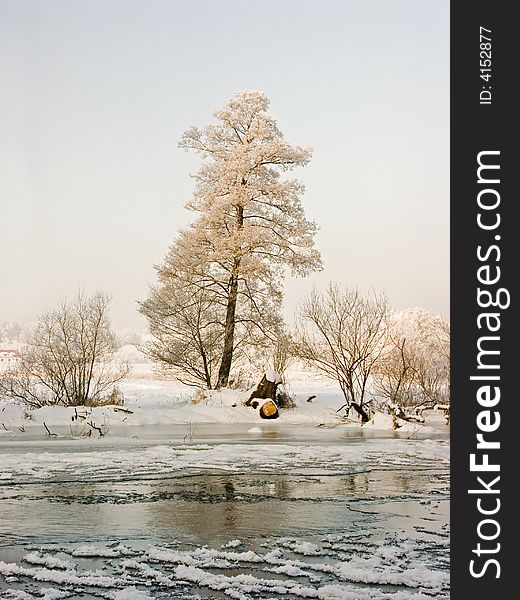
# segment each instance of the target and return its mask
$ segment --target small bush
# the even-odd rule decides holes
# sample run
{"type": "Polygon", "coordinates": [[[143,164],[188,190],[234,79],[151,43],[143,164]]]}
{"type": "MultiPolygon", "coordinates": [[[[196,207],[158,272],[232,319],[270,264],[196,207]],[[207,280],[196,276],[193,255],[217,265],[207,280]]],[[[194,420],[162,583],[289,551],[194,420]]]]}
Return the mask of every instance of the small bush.
{"type": "Polygon", "coordinates": [[[110,394],[104,397],[98,398],[88,402],[84,405],[93,407],[98,406],[109,406],[111,405],[120,406],[124,404],[124,396],[120,389],[115,386],[110,393],[110,394]]]}

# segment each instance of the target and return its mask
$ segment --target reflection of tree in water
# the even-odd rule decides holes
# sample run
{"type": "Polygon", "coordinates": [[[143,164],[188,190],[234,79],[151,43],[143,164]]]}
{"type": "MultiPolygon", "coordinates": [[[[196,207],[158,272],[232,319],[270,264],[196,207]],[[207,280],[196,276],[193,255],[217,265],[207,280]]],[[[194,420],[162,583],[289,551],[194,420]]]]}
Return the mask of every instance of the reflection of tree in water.
{"type": "Polygon", "coordinates": [[[235,487],[232,481],[230,480],[226,480],[223,485],[225,492],[225,497],[226,501],[234,501],[235,499],[235,487]]]}
{"type": "MultiPolygon", "coordinates": [[[[424,492],[423,491],[427,488],[428,484],[423,473],[413,469],[404,469],[390,472],[380,472],[380,480],[389,493],[400,493],[407,494],[424,492]]],[[[379,487],[381,488],[384,486],[379,483],[379,487]]]]}
{"type": "MultiPolygon", "coordinates": [[[[301,507],[296,506],[293,499],[298,497],[301,488],[299,484],[280,477],[251,479],[231,475],[227,476],[191,478],[181,481],[170,482],[177,488],[175,498],[147,504],[150,522],[149,527],[157,530],[177,532],[195,535],[200,539],[205,541],[220,537],[225,541],[238,537],[256,533],[281,534],[289,527],[298,525],[301,517],[301,507]]],[[[313,503],[305,502],[304,512],[311,510],[313,503]]],[[[156,482],[164,493],[164,483],[156,482]]]]}
{"type": "MultiPolygon", "coordinates": [[[[222,543],[235,538],[245,538],[257,535],[290,535],[303,529],[313,530],[332,527],[350,517],[347,505],[343,501],[345,497],[345,481],[338,477],[307,477],[272,475],[238,476],[231,475],[207,476],[164,482],[148,482],[157,487],[154,493],[164,496],[162,500],[145,504],[149,520],[148,529],[169,536],[195,536],[198,543],[222,543]]],[[[358,481],[356,490],[361,489],[358,481]]]]}
{"type": "Polygon", "coordinates": [[[291,485],[286,479],[280,479],[275,482],[276,497],[283,499],[288,499],[291,495],[291,485]]]}
{"type": "Polygon", "coordinates": [[[229,530],[235,530],[237,525],[236,518],[235,491],[235,486],[231,480],[226,480],[224,483],[225,496],[226,500],[224,507],[224,509],[226,516],[226,522],[229,530]]]}
{"type": "Polygon", "coordinates": [[[408,492],[412,491],[416,484],[415,478],[412,478],[411,474],[406,472],[398,473],[396,477],[399,488],[396,488],[403,492],[408,492]]]}
{"type": "Polygon", "coordinates": [[[367,492],[369,488],[369,482],[367,474],[363,473],[361,474],[352,474],[342,478],[341,481],[341,490],[346,496],[351,496],[367,492]]]}
{"type": "Polygon", "coordinates": [[[341,488],[339,491],[346,496],[359,496],[389,494],[406,494],[423,492],[429,486],[429,482],[425,478],[424,474],[413,470],[403,470],[394,471],[384,470],[374,470],[367,473],[356,473],[341,477],[341,488]]]}

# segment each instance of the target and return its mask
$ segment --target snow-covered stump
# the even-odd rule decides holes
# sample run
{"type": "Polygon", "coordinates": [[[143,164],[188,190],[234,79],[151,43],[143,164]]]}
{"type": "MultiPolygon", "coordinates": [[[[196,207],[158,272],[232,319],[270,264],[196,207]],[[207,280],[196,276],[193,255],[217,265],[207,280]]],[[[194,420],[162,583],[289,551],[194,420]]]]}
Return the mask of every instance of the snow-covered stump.
{"type": "Polygon", "coordinates": [[[280,375],[274,371],[270,370],[265,373],[260,381],[244,403],[247,406],[251,406],[256,409],[260,404],[260,417],[267,419],[273,419],[278,417],[280,408],[286,409],[295,407],[295,403],[283,387],[280,375]],[[263,403],[262,400],[268,400],[263,403]]]}
{"type": "Polygon", "coordinates": [[[255,399],[269,399],[276,403],[276,394],[278,386],[282,383],[280,376],[275,371],[267,371],[248,398],[245,403],[246,406],[252,406],[255,399]]]}
{"type": "Polygon", "coordinates": [[[296,407],[296,404],[293,399],[286,391],[283,385],[278,387],[277,392],[276,400],[279,407],[283,409],[292,409],[296,407]]]}

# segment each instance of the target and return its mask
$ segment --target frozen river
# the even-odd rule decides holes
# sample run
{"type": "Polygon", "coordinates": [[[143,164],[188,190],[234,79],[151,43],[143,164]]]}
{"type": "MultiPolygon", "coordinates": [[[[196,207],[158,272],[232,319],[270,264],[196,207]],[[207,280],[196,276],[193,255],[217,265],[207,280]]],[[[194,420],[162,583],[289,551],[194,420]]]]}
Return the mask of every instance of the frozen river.
{"type": "Polygon", "coordinates": [[[353,433],[342,429],[292,428],[288,433],[264,426],[258,433],[201,426],[191,438],[181,429],[154,438],[144,430],[136,437],[75,441],[63,439],[0,443],[1,481],[0,597],[13,599],[102,598],[122,600],[153,598],[315,598],[337,600],[449,598],[449,442],[444,435],[430,435],[428,439],[408,439],[404,436],[353,433]]]}

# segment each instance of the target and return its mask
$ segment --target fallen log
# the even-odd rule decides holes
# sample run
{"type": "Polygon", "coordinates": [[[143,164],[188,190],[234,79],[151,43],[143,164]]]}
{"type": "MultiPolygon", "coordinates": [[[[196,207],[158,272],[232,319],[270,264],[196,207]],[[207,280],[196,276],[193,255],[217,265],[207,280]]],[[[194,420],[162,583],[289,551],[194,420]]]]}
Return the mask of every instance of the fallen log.
{"type": "Polygon", "coordinates": [[[113,410],[116,412],[121,412],[129,414],[133,414],[133,411],[128,409],[116,406],[113,406],[113,410]]]}
{"type": "Polygon", "coordinates": [[[269,400],[263,404],[260,408],[260,417],[264,419],[275,419],[279,417],[279,412],[278,407],[273,400],[269,400]]]}
{"type": "Polygon", "coordinates": [[[398,404],[394,403],[388,403],[388,412],[397,419],[398,419],[410,422],[424,423],[425,421],[421,414],[417,413],[416,415],[406,413],[402,406],[398,404]]]}

